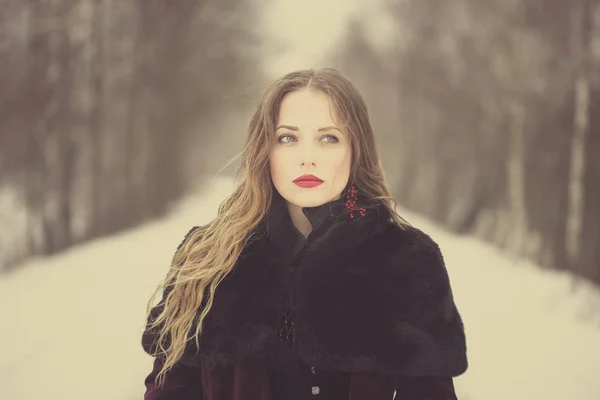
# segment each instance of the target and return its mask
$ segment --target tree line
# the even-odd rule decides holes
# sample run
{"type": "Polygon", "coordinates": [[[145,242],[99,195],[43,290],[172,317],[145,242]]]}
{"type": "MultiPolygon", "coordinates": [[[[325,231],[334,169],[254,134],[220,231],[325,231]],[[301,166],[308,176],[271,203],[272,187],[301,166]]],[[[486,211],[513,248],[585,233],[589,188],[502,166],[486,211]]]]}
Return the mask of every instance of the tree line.
{"type": "Polygon", "coordinates": [[[210,145],[217,136],[209,127],[240,104],[229,101],[228,92],[239,89],[241,83],[256,79],[259,75],[254,49],[258,42],[251,28],[255,12],[247,1],[156,0],[21,0],[3,2],[0,16],[0,201],[0,272],[31,255],[53,253],[80,242],[115,232],[163,214],[171,202],[177,199],[193,185],[209,158],[210,145]]]}
{"type": "Polygon", "coordinates": [[[429,0],[391,2],[388,11],[396,29],[385,46],[369,38],[358,20],[350,30],[342,47],[332,56],[333,64],[344,70],[365,92],[382,146],[384,164],[397,199],[405,206],[428,216],[456,232],[477,235],[515,254],[529,258],[547,267],[568,270],[600,284],[600,112],[600,1],[594,0],[539,2],[534,0],[506,1],[451,0],[444,2],[429,0]]]}

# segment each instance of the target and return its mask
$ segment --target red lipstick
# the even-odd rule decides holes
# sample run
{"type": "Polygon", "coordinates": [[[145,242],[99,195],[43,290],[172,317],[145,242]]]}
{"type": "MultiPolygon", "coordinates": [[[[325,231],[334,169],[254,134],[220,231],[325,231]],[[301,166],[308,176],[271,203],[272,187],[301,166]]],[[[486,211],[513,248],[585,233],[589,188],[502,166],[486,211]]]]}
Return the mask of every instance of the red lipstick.
{"type": "Polygon", "coordinates": [[[313,175],[309,174],[305,174],[295,179],[293,182],[297,185],[304,188],[310,188],[318,186],[323,183],[323,180],[313,175]]]}

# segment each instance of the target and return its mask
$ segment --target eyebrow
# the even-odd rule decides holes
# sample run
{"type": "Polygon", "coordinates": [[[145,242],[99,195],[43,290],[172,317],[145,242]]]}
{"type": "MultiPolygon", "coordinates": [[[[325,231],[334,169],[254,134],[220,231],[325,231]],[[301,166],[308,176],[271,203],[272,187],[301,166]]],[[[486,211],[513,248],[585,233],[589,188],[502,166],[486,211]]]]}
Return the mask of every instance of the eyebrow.
{"type": "MultiPolygon", "coordinates": [[[[318,132],[322,132],[326,131],[335,130],[340,131],[338,132],[343,133],[338,127],[334,126],[330,126],[326,127],[323,127],[318,129],[318,132]]],[[[299,128],[294,126],[285,125],[281,125],[276,128],[276,131],[280,129],[281,128],[285,128],[294,131],[299,131],[299,128]]]]}

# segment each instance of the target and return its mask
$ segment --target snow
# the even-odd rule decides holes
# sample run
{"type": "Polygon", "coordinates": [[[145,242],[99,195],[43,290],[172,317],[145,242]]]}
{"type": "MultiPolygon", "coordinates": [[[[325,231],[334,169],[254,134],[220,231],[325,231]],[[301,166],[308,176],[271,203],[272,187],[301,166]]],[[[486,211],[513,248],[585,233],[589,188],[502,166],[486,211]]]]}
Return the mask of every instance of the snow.
{"type": "MultiPolygon", "coordinates": [[[[186,198],[165,218],[113,236],[82,245],[52,257],[33,260],[11,274],[0,279],[0,302],[3,319],[0,366],[0,400],[61,399],[103,399],[129,400],[142,398],[144,391],[143,380],[151,368],[151,357],[143,352],[140,342],[145,320],[145,307],[153,289],[164,275],[176,246],[191,226],[208,222],[216,214],[218,205],[233,188],[232,178],[219,178],[204,191],[186,198]]],[[[468,372],[454,380],[460,400],[562,400],[566,399],[597,400],[600,395],[600,291],[582,283],[574,293],[570,274],[550,272],[511,258],[473,238],[459,237],[444,231],[425,219],[403,210],[402,214],[412,223],[430,234],[440,245],[445,257],[457,304],[465,322],[470,366],[468,372]]]]}

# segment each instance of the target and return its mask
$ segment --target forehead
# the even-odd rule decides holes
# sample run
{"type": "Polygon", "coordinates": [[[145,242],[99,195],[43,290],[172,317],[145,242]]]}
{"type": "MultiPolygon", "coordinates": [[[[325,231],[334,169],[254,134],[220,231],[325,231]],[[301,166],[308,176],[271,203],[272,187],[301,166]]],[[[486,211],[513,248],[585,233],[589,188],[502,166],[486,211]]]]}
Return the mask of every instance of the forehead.
{"type": "Polygon", "coordinates": [[[335,108],[328,95],[320,91],[303,89],[298,91],[291,92],[285,95],[280,105],[280,109],[277,121],[280,124],[286,124],[298,126],[329,125],[335,125],[336,115],[335,108]]]}

